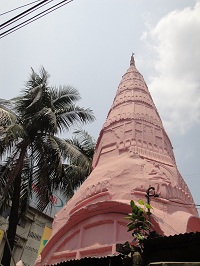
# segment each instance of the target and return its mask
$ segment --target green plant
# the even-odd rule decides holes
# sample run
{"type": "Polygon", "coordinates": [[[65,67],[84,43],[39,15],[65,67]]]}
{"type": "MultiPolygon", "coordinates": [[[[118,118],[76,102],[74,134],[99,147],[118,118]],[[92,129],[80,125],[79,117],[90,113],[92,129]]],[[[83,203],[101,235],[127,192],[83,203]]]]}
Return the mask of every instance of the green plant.
{"type": "Polygon", "coordinates": [[[127,224],[128,230],[129,231],[133,231],[132,235],[133,237],[133,241],[132,241],[134,245],[139,246],[142,248],[144,239],[145,239],[149,236],[151,227],[152,225],[150,222],[150,218],[152,206],[146,203],[145,203],[141,200],[138,201],[138,204],[142,206],[141,207],[136,205],[134,201],[132,199],[130,203],[132,211],[132,212],[128,214],[128,216],[124,218],[131,221],[127,224]]]}

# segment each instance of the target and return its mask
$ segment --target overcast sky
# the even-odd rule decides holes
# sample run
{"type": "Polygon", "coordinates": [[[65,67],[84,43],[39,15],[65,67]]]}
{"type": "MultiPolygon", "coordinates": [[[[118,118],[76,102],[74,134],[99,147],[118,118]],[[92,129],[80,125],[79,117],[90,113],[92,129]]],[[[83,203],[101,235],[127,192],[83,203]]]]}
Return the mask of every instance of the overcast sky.
{"type": "MultiPolygon", "coordinates": [[[[96,117],[96,122],[87,127],[90,134],[97,138],[113,100],[122,76],[129,66],[131,53],[135,52],[135,59],[137,68],[144,77],[173,145],[178,168],[189,187],[193,195],[196,204],[200,204],[200,143],[199,139],[200,129],[200,2],[191,0],[75,0],[56,11],[1,39],[0,40],[0,98],[11,99],[19,94],[29,76],[31,66],[37,72],[42,65],[50,73],[50,85],[60,85],[69,84],[75,86],[83,97],[79,105],[92,108],[96,117]]],[[[1,0],[0,7],[0,14],[24,4],[30,3],[34,0],[17,1],[13,0],[1,0]]],[[[28,7],[0,16],[0,24],[28,8],[28,7]]],[[[61,1],[55,0],[51,3],[57,3],[61,1]]]]}

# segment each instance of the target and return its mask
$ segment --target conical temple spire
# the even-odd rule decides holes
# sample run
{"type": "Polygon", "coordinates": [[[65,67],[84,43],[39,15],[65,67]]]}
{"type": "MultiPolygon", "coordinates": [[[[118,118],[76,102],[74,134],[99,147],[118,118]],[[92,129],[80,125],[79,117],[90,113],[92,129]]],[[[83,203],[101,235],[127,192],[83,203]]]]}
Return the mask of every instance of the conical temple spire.
{"type": "Polygon", "coordinates": [[[78,190],[63,209],[55,216],[52,236],[43,250],[41,255],[36,264],[37,266],[46,265],[54,265],[64,261],[78,259],[86,257],[103,257],[116,253],[116,243],[123,243],[127,241],[132,241],[132,235],[127,230],[126,222],[124,218],[130,211],[130,200],[138,201],[139,199],[146,200],[148,188],[154,188],[158,197],[151,197],[152,212],[151,217],[151,222],[154,230],[161,235],[172,235],[180,233],[200,231],[200,220],[191,194],[188,188],[177,169],[171,143],[165,131],[161,120],[143,77],[136,68],[133,54],[132,54],[129,68],[123,76],[105,123],[101,131],[95,150],[93,162],[94,169],[78,190]]]}

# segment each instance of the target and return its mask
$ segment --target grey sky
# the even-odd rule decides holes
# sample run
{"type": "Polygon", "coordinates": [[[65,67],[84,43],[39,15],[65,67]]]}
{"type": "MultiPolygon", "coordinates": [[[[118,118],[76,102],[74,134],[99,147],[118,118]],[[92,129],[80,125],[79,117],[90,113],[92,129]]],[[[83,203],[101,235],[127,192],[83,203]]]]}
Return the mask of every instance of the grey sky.
{"type": "MultiPolygon", "coordinates": [[[[131,53],[135,52],[136,66],[145,79],[173,145],[178,167],[193,195],[196,204],[200,204],[200,195],[199,191],[200,183],[200,144],[199,140],[200,126],[200,79],[199,75],[200,63],[200,15],[200,3],[192,0],[139,0],[74,0],[73,2],[13,33],[0,40],[0,98],[8,99],[18,95],[29,75],[31,66],[37,71],[43,65],[51,76],[50,81],[51,85],[69,84],[75,86],[79,91],[82,97],[81,105],[92,108],[96,117],[96,122],[87,127],[88,131],[97,138],[113,100],[121,77],[128,68],[131,53]]],[[[23,2],[12,0],[1,0],[0,13],[20,6],[23,2]]],[[[19,13],[23,9],[0,17],[0,23],[19,13]]],[[[24,0],[23,5],[32,1],[24,0]]],[[[60,1],[54,0],[55,4],[60,1]]]]}

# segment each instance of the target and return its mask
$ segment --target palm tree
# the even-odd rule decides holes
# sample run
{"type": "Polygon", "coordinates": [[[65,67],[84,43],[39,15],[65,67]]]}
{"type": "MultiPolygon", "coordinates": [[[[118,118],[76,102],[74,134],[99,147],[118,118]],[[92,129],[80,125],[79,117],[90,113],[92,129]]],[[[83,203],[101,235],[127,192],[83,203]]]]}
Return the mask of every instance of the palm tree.
{"type": "MultiPolygon", "coordinates": [[[[63,164],[63,160],[75,160],[80,157],[80,152],[71,143],[59,138],[57,134],[68,130],[74,125],[87,123],[94,120],[94,116],[90,109],[81,108],[74,103],[80,99],[78,91],[72,87],[68,86],[64,86],[57,88],[48,86],[48,81],[49,75],[45,69],[41,68],[39,75],[32,68],[32,73],[28,82],[20,97],[15,98],[11,100],[12,106],[9,110],[5,103],[1,103],[0,110],[8,120],[2,119],[0,131],[0,154],[2,158],[2,162],[0,170],[1,176],[1,182],[6,189],[0,191],[2,196],[1,201],[3,205],[10,196],[12,201],[7,234],[11,250],[13,249],[20,209],[26,206],[31,195],[31,187],[33,182],[37,188],[37,198],[38,206],[41,210],[50,202],[50,197],[55,189],[58,189],[60,184],[65,176],[63,164]],[[20,198],[24,200],[25,204],[20,204],[20,198]],[[5,186],[5,179],[7,185],[5,186]]],[[[9,247],[6,242],[1,263],[5,266],[9,266],[11,258],[9,247]]],[[[85,157],[81,158],[85,161],[85,157]]]]}
{"type": "Polygon", "coordinates": [[[92,161],[94,153],[95,147],[95,143],[96,143],[94,139],[87,131],[83,130],[77,130],[73,132],[74,136],[72,139],[66,139],[64,140],[68,143],[73,147],[80,152],[79,156],[74,157],[70,157],[68,161],[66,161],[68,162],[63,164],[64,174],[63,182],[61,184],[61,188],[60,186],[61,191],[66,197],[70,197],[73,196],[74,192],[84,181],[89,175],[91,173],[92,169],[92,161]]]}

